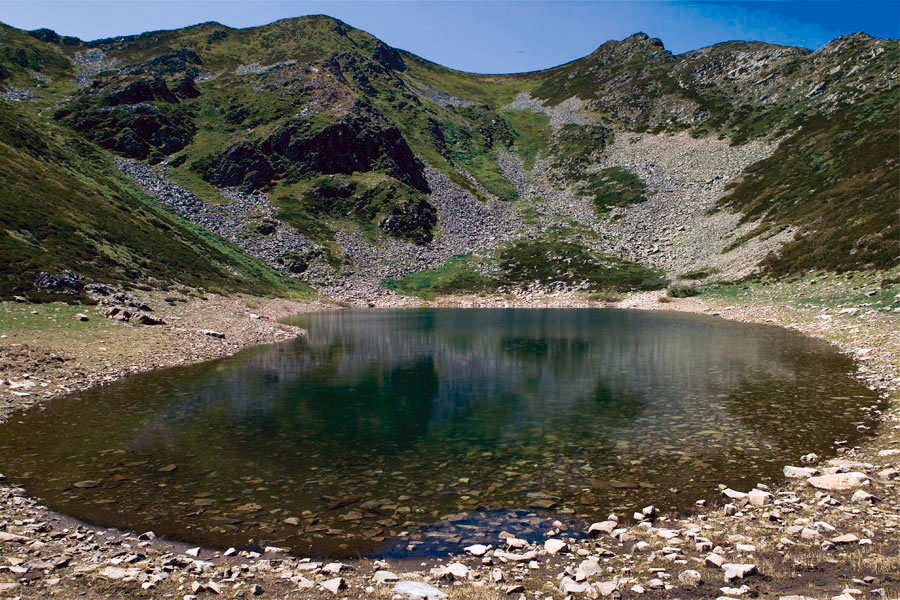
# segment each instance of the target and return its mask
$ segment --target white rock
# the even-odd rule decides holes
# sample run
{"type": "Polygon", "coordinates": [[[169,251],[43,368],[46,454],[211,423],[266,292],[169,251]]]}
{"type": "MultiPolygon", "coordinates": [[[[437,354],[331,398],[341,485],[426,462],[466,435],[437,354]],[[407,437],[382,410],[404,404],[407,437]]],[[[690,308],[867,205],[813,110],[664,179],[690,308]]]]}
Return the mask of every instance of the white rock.
{"type": "Polygon", "coordinates": [[[836,473],[823,475],[809,478],[807,482],[815,488],[831,491],[841,491],[848,490],[866,485],[870,482],[864,473],[856,472],[848,472],[846,473],[836,473]]]}
{"type": "Polygon", "coordinates": [[[594,577],[600,574],[602,570],[597,559],[586,559],[581,562],[576,572],[585,578],[594,577]]]}
{"type": "Polygon", "coordinates": [[[596,537],[602,534],[610,534],[617,526],[617,521],[608,520],[603,522],[593,523],[588,530],[588,535],[591,537],[596,537]]]}
{"type": "Polygon", "coordinates": [[[476,544],[464,548],[464,552],[471,555],[476,556],[482,556],[488,552],[489,547],[481,544],[476,544]]]}
{"type": "Polygon", "coordinates": [[[751,575],[755,574],[757,570],[757,566],[753,564],[726,563],[721,566],[725,573],[724,577],[726,582],[729,582],[738,579],[743,579],[751,575]]]}
{"type": "Polygon", "coordinates": [[[423,582],[413,581],[401,581],[396,584],[392,590],[393,594],[398,595],[403,598],[414,600],[440,600],[447,598],[447,594],[432,586],[423,582]]]}
{"type": "Polygon", "coordinates": [[[705,559],[705,563],[709,566],[720,568],[725,564],[725,559],[721,556],[717,554],[709,554],[705,559]]]}
{"type": "Polygon", "coordinates": [[[702,581],[702,578],[699,572],[695,570],[686,570],[681,572],[678,576],[678,580],[684,585],[692,587],[696,587],[700,585],[702,581]]]}
{"type": "Polygon", "coordinates": [[[395,574],[389,571],[383,570],[377,570],[373,576],[373,580],[378,584],[382,584],[391,583],[399,581],[399,577],[395,574]]]}
{"type": "Polygon", "coordinates": [[[757,489],[753,489],[748,494],[749,503],[754,506],[763,506],[772,502],[772,496],[770,493],[757,489]]]}
{"type": "Polygon", "coordinates": [[[323,582],[320,584],[322,588],[336,595],[341,591],[347,588],[346,581],[342,577],[338,577],[323,582]]]}
{"type": "Polygon", "coordinates": [[[748,495],[747,493],[741,492],[727,488],[723,490],[722,494],[730,499],[742,499],[747,497],[748,495]]]}
{"type": "Polygon", "coordinates": [[[554,555],[566,550],[567,548],[567,544],[561,540],[552,538],[545,541],[544,548],[549,554],[554,555]]]}
{"type": "Polygon", "coordinates": [[[785,477],[799,479],[803,478],[804,479],[814,476],[819,472],[818,469],[808,467],[786,466],[783,469],[783,473],[785,477]]]}
{"type": "Polygon", "coordinates": [[[596,584],[596,589],[599,594],[604,597],[608,597],[616,592],[618,587],[617,582],[613,581],[608,581],[596,584]]]}
{"type": "Polygon", "coordinates": [[[470,574],[469,569],[467,566],[461,563],[451,563],[445,567],[443,577],[456,580],[464,580],[468,579],[470,574]]]}
{"type": "Polygon", "coordinates": [[[873,495],[863,490],[856,490],[851,497],[851,501],[857,503],[867,503],[871,504],[876,502],[877,498],[873,495]]]}

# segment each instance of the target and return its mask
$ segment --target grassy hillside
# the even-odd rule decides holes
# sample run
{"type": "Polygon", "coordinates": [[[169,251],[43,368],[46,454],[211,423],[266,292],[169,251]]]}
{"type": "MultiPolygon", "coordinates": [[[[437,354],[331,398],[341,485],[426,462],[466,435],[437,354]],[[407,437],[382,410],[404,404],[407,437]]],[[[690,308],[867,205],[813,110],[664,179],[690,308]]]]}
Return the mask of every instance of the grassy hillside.
{"type": "MultiPolygon", "coordinates": [[[[205,284],[254,291],[300,289],[263,264],[164,211],[125,182],[111,164],[112,154],[166,166],[168,177],[208,203],[223,203],[222,188],[268,193],[276,217],[319,244],[331,264],[343,264],[337,233],[356,231],[377,247],[391,237],[427,247],[442,230],[426,173],[430,166],[477,198],[516,202],[520,193],[499,166],[502,153],[517,153],[526,171],[548,157],[552,183],[590,199],[600,220],[613,208],[643,202],[653,194],[635,174],[623,168],[597,168],[614,136],[644,131],[727,137],[734,144],[786,137],[776,155],[749,168],[720,206],[742,212],[744,222],[763,222],[750,236],[792,225],[801,234],[762,264],[775,275],[815,269],[884,269],[898,264],[896,206],[898,174],[895,116],[899,43],[856,34],[836,39],[817,51],[758,43],[728,42],[676,56],[644,33],[603,44],[588,56],[546,71],[509,75],[479,75],[452,70],[390,47],[369,34],[328,16],[285,19],[265,26],[237,30],[215,23],[87,42],[43,30],[25,32],[0,24],[0,175],[3,183],[0,210],[5,227],[3,293],[27,289],[37,272],[67,267],[92,278],[205,284]],[[544,105],[511,111],[509,104],[524,92],[544,105]],[[573,97],[582,101],[580,110],[565,102],[573,97]]],[[[465,262],[459,259],[434,276],[456,278],[465,262]]]]}
{"type": "Polygon", "coordinates": [[[885,127],[897,121],[898,90],[894,89],[838,111],[829,117],[815,116],[803,120],[798,131],[781,145],[772,156],[750,167],[721,202],[722,206],[738,209],[746,222],[762,219],[763,223],[753,233],[762,233],[771,229],[800,224],[796,238],[762,261],[765,272],[775,276],[812,270],[846,271],[862,268],[888,269],[900,264],[900,219],[898,215],[900,196],[900,148],[895,127],[885,127]]]}
{"type": "Polygon", "coordinates": [[[39,296],[33,285],[38,273],[69,269],[95,281],[160,286],[177,283],[191,286],[262,293],[309,293],[309,288],[298,281],[288,279],[219,238],[195,228],[161,210],[155,203],[141,194],[119,175],[109,156],[87,142],[58,127],[44,127],[40,132],[10,108],[0,103],[0,256],[0,297],[22,294],[34,298],[39,296]]]}

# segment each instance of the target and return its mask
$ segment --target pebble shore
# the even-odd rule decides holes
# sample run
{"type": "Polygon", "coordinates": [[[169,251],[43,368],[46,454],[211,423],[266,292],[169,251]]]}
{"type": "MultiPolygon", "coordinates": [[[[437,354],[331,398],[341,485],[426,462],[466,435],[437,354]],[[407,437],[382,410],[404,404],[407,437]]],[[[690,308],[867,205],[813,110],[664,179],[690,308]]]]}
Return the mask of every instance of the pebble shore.
{"type": "MultiPolygon", "coordinates": [[[[785,465],[785,479],[744,490],[721,489],[721,497],[702,499],[686,514],[660,514],[653,506],[633,515],[614,515],[589,527],[585,540],[567,538],[551,526],[543,543],[529,543],[501,534],[494,544],[468,547],[464,555],[442,559],[381,562],[366,560],[332,563],[288,556],[279,548],[259,548],[260,552],[214,551],[158,539],[150,532],[129,533],[84,525],[44,508],[13,482],[3,482],[0,493],[0,598],[190,598],[194,597],[355,598],[521,598],[832,598],[899,597],[900,583],[896,538],[900,521],[900,412],[894,400],[868,444],[849,449],[836,439],[834,458],[798,456],[794,464],[785,465]]],[[[814,336],[832,338],[838,320],[851,320],[860,337],[842,348],[863,357],[860,376],[887,395],[900,383],[894,346],[873,343],[893,315],[842,314],[834,319],[816,319],[814,314],[784,307],[750,303],[731,307],[693,298],[662,304],[656,292],[631,296],[613,305],[624,308],[684,310],[739,320],[791,326],[814,336]]],[[[521,295],[445,298],[432,303],[441,306],[601,306],[576,294],[525,294],[521,295]]],[[[285,303],[251,309],[274,316],[304,307],[285,303]]],[[[225,320],[217,323],[227,341],[237,339],[225,320]]],[[[230,353],[242,345],[233,342],[217,352],[230,353]]],[[[233,322],[256,321],[244,306],[244,316],[233,322]]],[[[208,315],[209,304],[196,314],[208,315]]]]}

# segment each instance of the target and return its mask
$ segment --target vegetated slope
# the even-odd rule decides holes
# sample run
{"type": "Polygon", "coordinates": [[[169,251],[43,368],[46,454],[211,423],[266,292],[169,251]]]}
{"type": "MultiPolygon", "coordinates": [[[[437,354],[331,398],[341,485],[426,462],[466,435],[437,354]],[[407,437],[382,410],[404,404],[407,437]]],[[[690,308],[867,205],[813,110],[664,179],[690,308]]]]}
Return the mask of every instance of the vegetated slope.
{"type": "Polygon", "coordinates": [[[289,281],[258,261],[203,232],[184,225],[134,190],[115,169],[110,159],[84,140],[63,131],[48,129],[39,132],[7,106],[0,105],[0,254],[0,296],[26,295],[34,299],[44,295],[33,286],[40,272],[71,270],[84,277],[104,282],[143,283],[157,287],[173,283],[260,293],[308,289],[302,283],[289,281]]]}
{"type": "Polygon", "coordinates": [[[898,174],[900,170],[900,149],[896,131],[898,96],[896,88],[825,116],[817,115],[804,119],[800,130],[782,143],[772,156],[750,167],[721,202],[723,206],[740,209],[746,221],[763,219],[752,234],[791,224],[801,224],[796,238],[762,261],[766,271],[776,276],[811,269],[850,270],[864,268],[889,269],[897,264],[900,253],[900,198],[898,194],[898,174]]]}
{"type": "MultiPolygon", "coordinates": [[[[644,156],[626,164],[604,165],[607,147],[636,133],[663,134],[685,131],[698,138],[728,138],[731,144],[786,139],[774,156],[751,167],[720,207],[743,212],[742,222],[754,230],[736,240],[718,239],[704,247],[707,253],[738,246],[787,224],[800,235],[760,266],[774,275],[813,269],[886,268],[899,262],[888,199],[897,196],[897,164],[883,142],[896,129],[887,115],[898,79],[898,43],[857,34],[837,39],[818,51],[756,43],[730,42],[675,56],[644,33],[602,44],[592,55],[546,71],[513,75],[480,75],[455,71],[390,47],[370,35],[329,17],[286,19],[263,27],[236,30],[215,23],[91,42],[62,37],[48,30],[24,32],[4,26],[0,31],[0,91],[37,130],[69,131],[117,155],[148,163],[159,174],[210,205],[233,201],[236,193],[265,195],[265,228],[249,223],[239,229],[264,237],[283,225],[295,228],[303,240],[304,248],[282,247],[275,237],[266,258],[275,267],[303,263],[302,277],[336,286],[345,277],[395,276],[432,267],[460,253],[480,252],[480,272],[492,270],[521,236],[536,240],[550,233],[579,246],[568,259],[592,253],[618,218],[617,240],[630,240],[628,211],[643,205],[639,214],[670,218],[653,203],[692,204],[691,187],[701,182],[677,183],[686,195],[650,187],[642,176],[666,183],[681,179],[644,156]],[[490,227],[512,210],[526,226],[520,233],[490,227]],[[814,160],[803,162],[797,152],[812,152],[814,160]],[[592,230],[583,238],[572,224],[592,230]],[[853,228],[837,229],[853,215],[853,228]],[[823,208],[839,203],[842,212],[823,208]],[[858,140],[852,128],[865,130],[858,140]]],[[[655,263],[654,255],[636,254],[644,262],[655,263]]],[[[722,193],[718,182],[704,194],[722,193]]],[[[727,164],[718,171],[734,176],[727,164]]]]}

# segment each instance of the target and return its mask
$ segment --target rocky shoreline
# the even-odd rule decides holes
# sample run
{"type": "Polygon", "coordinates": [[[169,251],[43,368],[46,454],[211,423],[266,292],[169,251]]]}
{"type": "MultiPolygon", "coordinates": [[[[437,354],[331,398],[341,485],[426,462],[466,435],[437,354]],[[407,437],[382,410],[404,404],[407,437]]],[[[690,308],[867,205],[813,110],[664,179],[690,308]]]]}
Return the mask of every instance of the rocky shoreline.
{"type": "MultiPolygon", "coordinates": [[[[9,481],[0,486],[0,598],[234,597],[313,598],[390,598],[395,597],[508,598],[829,598],[900,597],[900,565],[896,537],[900,522],[900,413],[895,398],[866,445],[850,449],[836,440],[836,458],[800,457],[785,469],[786,480],[760,483],[754,490],[722,490],[721,499],[705,499],[683,515],[658,514],[652,506],[634,515],[617,515],[592,526],[586,540],[565,539],[551,529],[541,545],[503,536],[492,546],[470,547],[464,556],[430,560],[321,562],[287,556],[279,548],[258,548],[259,552],[216,552],[156,538],[150,533],[130,533],[84,525],[46,509],[9,481]]],[[[725,306],[722,302],[691,298],[662,303],[655,291],[606,304],[573,293],[444,298],[429,304],[439,306],[604,306],[701,312],[735,320],[786,326],[833,341],[860,360],[860,376],[886,396],[894,393],[899,381],[896,341],[895,316],[867,311],[850,312],[805,310],[764,302],[725,306]],[[846,329],[856,336],[844,339],[838,334],[846,329]]],[[[276,321],[285,315],[329,305],[266,300],[211,297],[158,311],[161,318],[181,325],[157,329],[121,326],[139,331],[129,342],[158,349],[161,341],[172,351],[141,365],[130,354],[108,360],[105,370],[86,368],[82,386],[93,385],[139,370],[223,356],[250,344],[276,341],[301,333],[276,321]],[[200,329],[220,332],[224,339],[198,333],[200,329]]],[[[49,375],[36,385],[48,399],[67,390],[49,375]]],[[[27,381],[21,371],[2,377],[8,381],[27,381]]],[[[64,360],[53,372],[76,374],[64,360]]],[[[390,295],[379,302],[391,306],[390,295]]],[[[6,355],[12,344],[0,346],[6,355]]]]}

